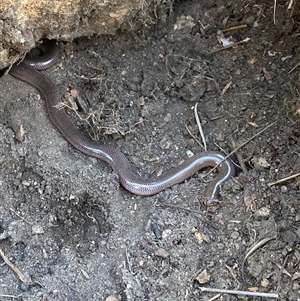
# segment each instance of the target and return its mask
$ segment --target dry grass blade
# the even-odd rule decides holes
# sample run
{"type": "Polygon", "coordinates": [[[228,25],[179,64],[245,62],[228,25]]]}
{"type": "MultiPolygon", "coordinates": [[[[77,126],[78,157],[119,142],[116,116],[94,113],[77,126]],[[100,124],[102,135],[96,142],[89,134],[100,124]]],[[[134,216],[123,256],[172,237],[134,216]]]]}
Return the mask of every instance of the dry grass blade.
{"type": "Polygon", "coordinates": [[[246,282],[244,276],[244,266],[246,261],[249,257],[250,256],[258,249],[263,246],[270,241],[277,238],[273,237],[269,237],[260,241],[253,245],[247,253],[242,263],[241,269],[242,273],[242,277],[245,284],[246,282]]]}

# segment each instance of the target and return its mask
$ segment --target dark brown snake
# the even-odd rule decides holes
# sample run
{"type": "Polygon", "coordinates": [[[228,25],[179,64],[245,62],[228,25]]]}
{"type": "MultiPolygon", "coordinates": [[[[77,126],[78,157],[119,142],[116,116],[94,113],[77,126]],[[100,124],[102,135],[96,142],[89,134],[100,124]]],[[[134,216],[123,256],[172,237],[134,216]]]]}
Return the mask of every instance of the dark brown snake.
{"type": "Polygon", "coordinates": [[[30,58],[26,57],[23,61],[15,64],[10,69],[9,73],[16,78],[28,83],[37,89],[45,100],[46,108],[51,121],[69,143],[73,145],[78,150],[90,156],[98,158],[107,162],[118,176],[120,182],[124,188],[133,193],[139,195],[153,195],[184,181],[189,178],[202,168],[209,167],[213,167],[219,164],[218,169],[218,174],[207,186],[205,196],[208,200],[215,199],[218,194],[220,185],[234,175],[235,171],[231,161],[227,159],[224,160],[224,156],[221,152],[211,151],[201,152],[185,160],[182,164],[166,173],[152,179],[142,179],[134,173],[129,162],[121,151],[115,147],[99,144],[85,137],[70,121],[65,111],[57,108],[56,106],[61,100],[60,94],[55,84],[47,77],[38,71],[49,68],[56,64],[59,57],[59,49],[55,41],[47,41],[44,45],[47,50],[42,56],[35,58],[30,58]]]}

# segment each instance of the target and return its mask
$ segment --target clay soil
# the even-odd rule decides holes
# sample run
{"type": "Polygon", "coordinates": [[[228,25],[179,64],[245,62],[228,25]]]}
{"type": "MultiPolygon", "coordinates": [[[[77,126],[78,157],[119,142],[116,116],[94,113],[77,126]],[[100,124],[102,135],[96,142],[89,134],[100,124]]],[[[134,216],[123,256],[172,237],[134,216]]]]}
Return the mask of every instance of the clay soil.
{"type": "MultiPolygon", "coordinates": [[[[114,36],[103,36],[81,39],[68,44],[58,41],[62,57],[57,65],[44,73],[58,85],[69,117],[85,135],[104,144],[115,145],[124,152],[135,170],[142,177],[154,177],[178,165],[190,154],[203,151],[196,141],[201,141],[195,118],[194,108],[196,104],[208,149],[228,153],[270,125],[267,129],[238,150],[231,158],[236,165],[236,175],[223,185],[218,202],[207,204],[203,190],[216,173],[203,177],[210,169],[201,170],[191,179],[151,197],[136,196],[125,190],[108,164],[82,154],[71,147],[49,121],[42,98],[35,89],[7,74],[0,78],[0,248],[14,266],[18,268],[29,281],[22,280],[0,257],[0,300],[103,300],[112,295],[121,300],[209,300],[218,293],[201,291],[201,287],[278,294],[281,300],[300,301],[300,176],[270,186],[270,184],[300,172],[300,145],[299,138],[300,98],[299,63],[300,44],[299,7],[288,8],[288,3],[278,0],[274,24],[273,1],[232,1],[192,0],[175,2],[172,10],[160,16],[160,22],[134,33],[121,32],[114,36]],[[238,25],[247,25],[241,28],[220,32],[220,30],[238,25]],[[227,42],[238,44],[227,48],[227,42]]],[[[269,300],[269,298],[222,294],[216,300],[269,300]]]]}

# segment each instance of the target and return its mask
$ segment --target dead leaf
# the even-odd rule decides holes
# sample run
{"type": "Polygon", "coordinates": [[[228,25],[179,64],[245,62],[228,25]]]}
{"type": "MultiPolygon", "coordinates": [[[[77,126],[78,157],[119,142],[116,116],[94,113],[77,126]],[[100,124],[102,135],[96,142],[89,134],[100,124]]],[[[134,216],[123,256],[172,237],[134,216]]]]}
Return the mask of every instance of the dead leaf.
{"type": "Polygon", "coordinates": [[[272,71],[267,71],[265,67],[261,70],[263,70],[264,75],[266,79],[266,80],[270,81],[277,75],[272,71]]]}

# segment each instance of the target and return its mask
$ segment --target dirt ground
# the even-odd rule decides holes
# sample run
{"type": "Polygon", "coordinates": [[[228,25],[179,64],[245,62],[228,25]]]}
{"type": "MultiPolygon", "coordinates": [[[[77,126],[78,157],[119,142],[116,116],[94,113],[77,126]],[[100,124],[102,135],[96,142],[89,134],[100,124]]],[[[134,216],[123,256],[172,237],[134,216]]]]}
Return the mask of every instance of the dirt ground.
{"type": "MultiPolygon", "coordinates": [[[[80,153],[70,146],[49,121],[41,97],[35,89],[9,75],[0,77],[0,248],[8,258],[30,281],[30,285],[22,282],[10,267],[0,258],[0,300],[106,300],[158,300],[211,300],[217,293],[200,291],[201,287],[279,294],[281,300],[300,301],[300,176],[273,185],[269,184],[300,172],[300,83],[299,79],[300,27],[299,7],[289,9],[286,1],[277,1],[274,25],[273,1],[227,1],[205,0],[175,1],[172,11],[167,12],[156,25],[145,27],[135,34],[121,33],[115,36],[104,36],[78,40],[71,44],[59,43],[61,59],[58,65],[45,72],[59,87],[71,119],[86,134],[102,143],[116,145],[123,151],[141,176],[155,176],[177,165],[187,157],[187,153],[203,151],[195,139],[201,141],[193,109],[198,101],[198,113],[209,150],[221,150],[228,153],[270,125],[231,157],[237,165],[235,177],[222,185],[220,201],[208,206],[203,197],[204,188],[214,175],[202,178],[209,170],[202,170],[186,182],[151,197],[136,196],[123,189],[109,165],[80,153]],[[219,30],[238,25],[248,26],[223,32],[219,30]],[[238,44],[228,47],[228,41],[238,44]]],[[[269,298],[222,294],[216,300],[269,300],[269,298]]]]}

